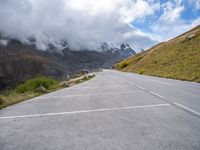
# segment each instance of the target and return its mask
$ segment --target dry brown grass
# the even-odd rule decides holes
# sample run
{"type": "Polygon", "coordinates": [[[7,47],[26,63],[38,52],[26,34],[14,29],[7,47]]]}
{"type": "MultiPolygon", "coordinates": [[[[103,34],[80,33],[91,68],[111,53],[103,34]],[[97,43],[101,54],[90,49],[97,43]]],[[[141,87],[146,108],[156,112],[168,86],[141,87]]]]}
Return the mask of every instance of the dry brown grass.
{"type": "Polygon", "coordinates": [[[178,37],[167,42],[161,43],[142,53],[136,55],[120,62],[115,65],[114,68],[122,71],[133,72],[143,74],[156,76],[184,80],[199,82],[200,82],[200,25],[189,32],[186,33],[178,37]]]}

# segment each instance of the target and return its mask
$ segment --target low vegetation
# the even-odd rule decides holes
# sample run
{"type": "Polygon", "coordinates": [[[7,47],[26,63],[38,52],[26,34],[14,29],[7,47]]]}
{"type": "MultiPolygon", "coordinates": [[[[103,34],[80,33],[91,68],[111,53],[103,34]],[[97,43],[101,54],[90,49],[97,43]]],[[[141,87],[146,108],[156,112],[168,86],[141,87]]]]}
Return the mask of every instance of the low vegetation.
{"type": "Polygon", "coordinates": [[[22,84],[19,85],[15,88],[10,90],[4,91],[0,93],[0,109],[16,103],[38,96],[48,93],[65,88],[81,83],[91,79],[95,76],[93,75],[86,75],[66,81],[60,83],[56,80],[48,77],[38,77],[28,80],[22,84]]]}
{"type": "Polygon", "coordinates": [[[58,81],[55,80],[47,77],[39,77],[32,79],[28,80],[23,84],[19,85],[16,89],[16,92],[20,93],[24,93],[26,92],[35,90],[41,87],[42,87],[48,90],[58,84],[58,81]]]}
{"type": "Polygon", "coordinates": [[[128,72],[134,72],[134,73],[150,75],[162,77],[178,79],[191,81],[200,82],[200,26],[197,26],[197,27],[190,31],[178,37],[167,42],[161,43],[157,45],[146,51],[129,58],[118,63],[114,66],[115,69],[128,72]]]}

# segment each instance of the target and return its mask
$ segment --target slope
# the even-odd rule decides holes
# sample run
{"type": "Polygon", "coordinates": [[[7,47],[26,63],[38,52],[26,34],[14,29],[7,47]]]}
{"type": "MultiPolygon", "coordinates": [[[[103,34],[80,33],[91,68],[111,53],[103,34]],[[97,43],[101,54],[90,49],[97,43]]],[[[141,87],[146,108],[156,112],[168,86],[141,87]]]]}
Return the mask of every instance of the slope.
{"type": "Polygon", "coordinates": [[[133,54],[129,54],[129,51],[119,49],[114,53],[112,49],[109,49],[105,51],[95,51],[85,50],[77,51],[71,50],[67,48],[60,52],[50,49],[46,51],[41,51],[36,48],[35,45],[29,44],[31,45],[24,44],[17,40],[12,39],[8,39],[8,44],[4,45],[0,45],[0,91],[10,87],[16,86],[16,85],[29,79],[38,76],[48,76],[54,78],[58,80],[65,80],[70,74],[70,77],[74,75],[81,70],[87,68],[90,72],[99,68],[108,68],[112,67],[115,62],[122,59],[122,58],[126,58],[133,54]]]}
{"type": "Polygon", "coordinates": [[[118,63],[114,65],[114,68],[118,70],[137,73],[142,74],[171,78],[183,80],[193,81],[200,82],[200,26],[198,26],[193,29],[173,39],[166,42],[161,43],[153,47],[146,51],[129,58],[118,63]]]}

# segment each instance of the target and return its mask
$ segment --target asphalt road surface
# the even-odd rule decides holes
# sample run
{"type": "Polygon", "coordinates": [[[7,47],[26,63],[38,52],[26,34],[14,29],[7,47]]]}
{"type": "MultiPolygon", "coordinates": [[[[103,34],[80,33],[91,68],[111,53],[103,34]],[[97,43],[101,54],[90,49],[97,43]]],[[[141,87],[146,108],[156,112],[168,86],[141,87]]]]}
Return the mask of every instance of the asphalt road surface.
{"type": "Polygon", "coordinates": [[[75,86],[52,93],[35,98],[0,110],[0,149],[3,150],[200,150],[200,84],[195,83],[140,75],[109,70],[105,70],[102,72],[96,73],[96,77],[89,81],[75,86]]]}

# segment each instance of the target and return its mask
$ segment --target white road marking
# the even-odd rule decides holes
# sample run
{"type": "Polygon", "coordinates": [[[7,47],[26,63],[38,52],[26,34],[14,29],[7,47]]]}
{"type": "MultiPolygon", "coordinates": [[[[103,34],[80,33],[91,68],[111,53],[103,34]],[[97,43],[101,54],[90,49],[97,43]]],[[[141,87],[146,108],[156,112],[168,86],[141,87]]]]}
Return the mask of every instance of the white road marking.
{"type": "Polygon", "coordinates": [[[185,110],[194,114],[198,116],[200,116],[200,112],[198,112],[190,108],[178,103],[174,103],[174,105],[179,107],[185,110]]]}
{"type": "MultiPolygon", "coordinates": [[[[146,75],[142,75],[142,76],[147,78],[144,79],[151,81],[159,83],[165,85],[173,85],[164,81],[155,80],[157,79],[156,78],[162,79],[163,78],[155,77],[154,75],[154,77],[146,75]],[[154,79],[152,79],[153,77],[154,79]]],[[[131,77],[135,76],[136,74],[130,74],[128,75],[131,77]]],[[[138,76],[136,77],[141,77],[141,75],[137,74],[138,76]]]]}
{"type": "Polygon", "coordinates": [[[129,92],[114,92],[106,93],[92,94],[81,94],[77,95],[76,93],[76,95],[72,95],[60,96],[52,96],[48,95],[50,96],[45,96],[37,97],[34,99],[39,99],[43,98],[41,99],[45,98],[43,99],[50,98],[60,98],[71,97],[75,97],[90,96],[105,95],[121,94],[127,94],[136,93],[145,92],[143,91],[133,91],[129,92]]]}
{"type": "MultiPolygon", "coordinates": [[[[200,118],[200,112],[198,112],[181,104],[177,103],[175,103],[168,101],[165,97],[160,95],[156,93],[146,89],[132,82],[128,82],[128,79],[127,82],[143,90],[145,90],[143,91],[151,94],[157,97],[158,97],[167,103],[171,105],[175,106],[180,109],[184,110],[184,111],[196,116],[196,117],[200,118]]],[[[163,83],[161,84],[167,84],[165,83],[161,82],[163,83]]],[[[156,81],[156,82],[160,82],[161,83],[160,81],[156,81]]],[[[183,82],[187,82],[189,81],[185,81],[183,82]]],[[[125,79],[124,81],[126,81],[125,79]]]]}
{"type": "Polygon", "coordinates": [[[146,89],[143,87],[136,84],[132,82],[130,83],[132,84],[140,89],[144,90],[144,92],[147,92],[152,94],[153,95],[162,99],[167,99],[165,97],[160,95],[156,93],[146,89]]]}
{"type": "Polygon", "coordinates": [[[103,86],[99,87],[98,86],[92,87],[93,86],[87,87],[74,87],[66,89],[67,90],[75,90],[86,89],[90,89],[103,88],[113,88],[118,87],[129,86],[127,85],[113,85],[109,86],[105,86],[101,87],[103,86]]]}
{"type": "Polygon", "coordinates": [[[160,98],[169,104],[170,104],[182,109],[183,110],[190,113],[191,114],[192,114],[198,117],[199,119],[200,117],[200,112],[198,112],[181,104],[177,103],[173,103],[169,101],[163,96],[160,95],[156,93],[146,89],[136,84],[132,83],[132,84],[141,89],[142,89],[147,92],[155,96],[160,98]]]}
{"type": "Polygon", "coordinates": [[[143,90],[147,90],[145,88],[138,85],[135,86],[143,90]]]}
{"type": "Polygon", "coordinates": [[[28,115],[14,116],[0,117],[0,119],[9,119],[24,118],[35,117],[50,116],[64,115],[77,114],[86,113],[99,112],[110,111],[125,110],[135,109],[142,108],[146,108],[161,107],[168,106],[171,104],[156,104],[154,105],[149,105],[139,106],[125,107],[109,108],[102,109],[90,110],[75,111],[65,112],[54,113],[38,114],[28,115]]]}
{"type": "Polygon", "coordinates": [[[162,99],[164,99],[166,98],[154,92],[150,91],[149,91],[151,94],[156,96],[162,99]]]}

